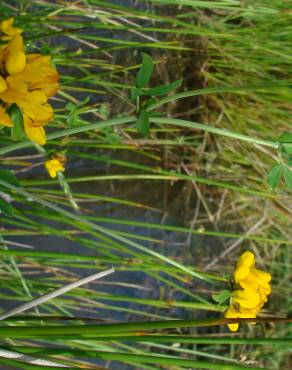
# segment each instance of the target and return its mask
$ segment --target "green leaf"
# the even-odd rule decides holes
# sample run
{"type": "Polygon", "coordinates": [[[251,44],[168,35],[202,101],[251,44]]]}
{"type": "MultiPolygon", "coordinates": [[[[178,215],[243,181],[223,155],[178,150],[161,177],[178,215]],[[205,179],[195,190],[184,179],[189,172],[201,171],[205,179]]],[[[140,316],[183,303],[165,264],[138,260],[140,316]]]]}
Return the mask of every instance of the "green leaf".
{"type": "Polygon", "coordinates": [[[280,136],[278,140],[281,143],[292,143],[292,133],[290,132],[286,132],[280,136]]]}
{"type": "Polygon", "coordinates": [[[11,171],[2,169],[0,171],[0,180],[2,180],[14,186],[19,187],[20,187],[20,184],[15,176],[11,171]]]}
{"type": "Polygon", "coordinates": [[[142,63],[141,67],[136,76],[136,79],[135,84],[137,88],[141,88],[146,86],[149,82],[152,75],[154,66],[152,58],[147,54],[146,53],[142,53],[142,63]]]}
{"type": "Polygon", "coordinates": [[[13,123],[13,126],[11,132],[11,139],[15,141],[20,141],[25,137],[23,127],[23,115],[21,111],[17,105],[16,104],[12,104],[7,111],[13,123]]]}
{"type": "Polygon", "coordinates": [[[141,111],[136,124],[135,127],[136,127],[138,132],[145,137],[147,137],[148,136],[150,131],[149,120],[149,115],[147,111],[145,110],[141,110],[141,111]]]}
{"type": "Polygon", "coordinates": [[[4,215],[11,216],[12,216],[14,212],[14,208],[12,207],[10,203],[6,202],[2,197],[0,194],[0,212],[4,214],[4,215]]]}
{"type": "Polygon", "coordinates": [[[292,170],[289,168],[285,166],[283,166],[283,171],[285,182],[289,189],[292,189],[292,170]]]}
{"type": "Polygon", "coordinates": [[[168,93],[174,90],[180,86],[182,82],[182,79],[176,81],[166,85],[160,85],[153,88],[148,89],[144,91],[143,90],[143,95],[150,96],[160,96],[168,93]]]}
{"type": "Polygon", "coordinates": [[[219,293],[215,294],[212,295],[212,299],[219,304],[221,304],[223,303],[230,298],[231,294],[231,292],[227,290],[221,290],[219,293]]]}
{"type": "Polygon", "coordinates": [[[281,164],[277,164],[272,168],[268,174],[268,183],[272,189],[275,189],[279,183],[279,182],[281,179],[283,167],[281,164]]]}

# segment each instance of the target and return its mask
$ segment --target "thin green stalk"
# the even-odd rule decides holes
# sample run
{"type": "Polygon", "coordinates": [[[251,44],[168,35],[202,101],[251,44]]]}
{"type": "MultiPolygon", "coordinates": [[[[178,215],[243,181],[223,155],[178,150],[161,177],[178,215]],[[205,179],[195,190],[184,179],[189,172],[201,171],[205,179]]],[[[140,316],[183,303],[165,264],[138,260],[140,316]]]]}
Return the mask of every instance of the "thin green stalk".
{"type": "MultiPolygon", "coordinates": [[[[173,343],[195,344],[218,345],[260,345],[265,346],[269,345],[274,346],[291,346],[292,342],[292,338],[287,337],[279,338],[242,338],[225,336],[227,337],[204,337],[175,334],[166,334],[162,335],[152,334],[143,334],[139,333],[123,332],[124,333],[95,334],[93,339],[96,341],[121,341],[130,342],[173,343]]],[[[28,319],[28,316],[23,316],[22,320],[28,319]]],[[[37,319],[47,319],[42,316],[37,319]]],[[[80,318],[76,318],[76,320],[80,320],[80,318]]],[[[69,336],[63,338],[70,338],[69,336]]],[[[93,338],[90,337],[91,341],[93,338]]],[[[71,318],[72,321],[74,318],[71,318]]]]}
{"type": "Polygon", "coordinates": [[[233,86],[221,87],[213,87],[196,90],[187,91],[168,96],[150,105],[147,109],[147,111],[151,111],[163,105],[176,100],[189,97],[198,96],[208,94],[233,93],[243,93],[251,91],[259,91],[272,90],[276,88],[280,88],[287,87],[291,86],[291,82],[285,82],[287,83],[281,81],[276,83],[269,83],[258,85],[233,86]]]}
{"type": "MultiPolygon", "coordinates": [[[[278,143],[273,141],[264,140],[241,134],[225,129],[216,128],[216,127],[195,122],[177,119],[166,118],[152,117],[150,120],[151,122],[161,124],[174,125],[196,129],[202,130],[208,132],[221,135],[251,143],[267,146],[278,149],[278,143]]],[[[86,125],[79,127],[62,130],[51,134],[47,135],[47,139],[49,140],[71,135],[96,129],[113,126],[136,121],[136,117],[132,116],[128,116],[130,117],[117,118],[106,121],[101,121],[91,124],[86,125]]],[[[27,140],[20,143],[13,144],[0,149],[0,155],[8,153],[12,151],[28,147],[33,146],[32,142],[27,140]]]]}
{"type": "MultiPolygon", "coordinates": [[[[47,135],[47,140],[51,140],[71,135],[88,131],[117,125],[126,123],[135,122],[137,117],[131,116],[127,116],[129,117],[117,118],[112,119],[105,121],[100,121],[90,124],[73,128],[66,129],[55,132],[47,135]]],[[[34,145],[32,141],[26,140],[25,141],[7,146],[1,149],[0,150],[0,155],[8,153],[12,151],[25,148],[30,147],[34,145]]]]}
{"type": "Polygon", "coordinates": [[[199,320],[167,320],[144,322],[146,321],[138,322],[91,325],[79,325],[37,326],[36,325],[30,326],[15,327],[11,326],[0,326],[0,338],[36,338],[40,337],[44,338],[48,336],[57,338],[65,334],[76,335],[76,339],[82,335],[88,338],[97,334],[112,333],[118,333],[139,331],[143,335],[143,330],[154,330],[175,329],[201,327],[206,327],[231,324],[232,323],[247,323],[262,322],[285,323],[292,323],[292,318],[284,318],[274,317],[272,318],[265,318],[231,319],[222,318],[199,320]]]}
{"type": "Polygon", "coordinates": [[[278,142],[272,141],[264,140],[245,135],[226,129],[222,129],[212,126],[195,122],[185,120],[168,118],[152,117],[150,119],[151,122],[159,124],[165,124],[191,128],[196,129],[215,134],[228,137],[230,138],[247,142],[254,144],[271,147],[277,149],[278,147],[278,142]]]}

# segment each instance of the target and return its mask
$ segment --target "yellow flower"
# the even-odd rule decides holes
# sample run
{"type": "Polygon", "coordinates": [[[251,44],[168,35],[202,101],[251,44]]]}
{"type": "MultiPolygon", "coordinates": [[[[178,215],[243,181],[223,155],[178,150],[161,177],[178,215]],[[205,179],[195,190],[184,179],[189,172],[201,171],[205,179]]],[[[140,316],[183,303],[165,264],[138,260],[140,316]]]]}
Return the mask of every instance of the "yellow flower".
{"type": "MultiPolygon", "coordinates": [[[[233,318],[237,317],[248,318],[255,318],[257,314],[267,300],[267,296],[271,293],[271,288],[270,284],[271,278],[271,274],[264,271],[259,270],[254,267],[255,263],[255,256],[249,251],[242,254],[237,262],[234,274],[235,289],[232,293],[230,302],[231,304],[229,308],[225,313],[225,317],[233,318]]],[[[231,331],[238,331],[238,325],[232,324],[232,326],[228,325],[231,331]]]]}
{"type": "Polygon", "coordinates": [[[51,158],[53,159],[48,160],[45,162],[45,166],[50,176],[50,177],[55,178],[57,174],[58,171],[60,171],[64,172],[65,169],[63,165],[60,160],[56,158],[51,158]]]}
{"type": "Polygon", "coordinates": [[[0,38],[3,40],[9,40],[15,36],[20,34],[24,31],[22,29],[14,27],[13,25],[14,21],[14,18],[10,18],[6,20],[3,20],[0,24],[0,30],[4,35],[0,38]]]}
{"type": "Polygon", "coordinates": [[[257,269],[254,267],[255,260],[254,255],[250,252],[246,252],[238,259],[237,266],[234,272],[234,279],[237,284],[242,288],[248,290],[256,290],[260,298],[260,305],[267,301],[267,297],[271,292],[270,282],[271,278],[271,274],[257,269]]]}
{"type": "Polygon", "coordinates": [[[53,110],[51,106],[46,100],[57,93],[59,86],[58,82],[59,78],[59,74],[51,64],[51,57],[38,54],[25,54],[23,40],[21,34],[22,30],[13,27],[13,18],[8,19],[0,22],[0,32],[5,35],[0,38],[7,40],[6,45],[0,45],[0,96],[1,118],[3,123],[7,126],[11,123],[5,112],[10,105],[15,104],[19,107],[23,114],[24,130],[29,139],[43,146],[46,142],[46,137],[44,127],[53,117],[53,110]]]}

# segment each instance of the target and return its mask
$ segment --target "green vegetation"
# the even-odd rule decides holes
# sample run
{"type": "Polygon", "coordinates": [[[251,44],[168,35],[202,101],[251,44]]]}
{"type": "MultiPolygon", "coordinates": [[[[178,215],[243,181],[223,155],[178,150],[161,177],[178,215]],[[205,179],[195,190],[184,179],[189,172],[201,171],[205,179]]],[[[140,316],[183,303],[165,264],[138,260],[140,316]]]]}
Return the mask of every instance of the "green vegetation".
{"type": "Polygon", "coordinates": [[[292,27],[290,2],[275,0],[204,0],[140,0],[131,5],[126,1],[85,0],[75,1],[23,0],[14,2],[3,0],[0,5],[1,20],[14,16],[16,26],[23,29],[27,50],[51,56],[61,78],[60,91],[50,101],[55,111],[55,119],[47,125],[47,144],[43,147],[19,136],[19,127],[0,129],[0,236],[1,308],[2,312],[91,274],[114,267],[114,274],[70,291],[34,308],[0,322],[0,367],[4,369],[44,369],[64,367],[71,369],[262,369],[279,370],[288,369],[291,352],[291,284],[291,131],[291,53],[292,27]],[[272,293],[256,324],[244,319],[239,332],[230,334],[223,316],[226,305],[217,303],[211,298],[223,289],[229,289],[229,279],[238,256],[245,250],[253,251],[261,269],[272,273],[272,293]],[[50,179],[43,163],[56,154],[66,157],[65,171],[50,179]]]}

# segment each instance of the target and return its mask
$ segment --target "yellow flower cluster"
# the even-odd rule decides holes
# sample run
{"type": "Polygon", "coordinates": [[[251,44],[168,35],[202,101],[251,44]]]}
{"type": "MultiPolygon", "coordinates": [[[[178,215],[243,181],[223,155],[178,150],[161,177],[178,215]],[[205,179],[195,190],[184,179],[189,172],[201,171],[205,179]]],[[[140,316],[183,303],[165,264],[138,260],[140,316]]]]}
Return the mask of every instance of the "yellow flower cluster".
{"type": "Polygon", "coordinates": [[[27,136],[30,140],[39,144],[44,145],[46,141],[44,126],[53,118],[53,110],[50,104],[46,101],[56,93],[59,87],[58,81],[59,77],[58,73],[52,65],[50,56],[43,56],[39,54],[25,54],[23,39],[21,35],[22,30],[13,26],[14,18],[9,18],[0,22],[0,40],[4,41],[4,44],[0,44],[0,124],[5,126],[12,127],[13,123],[6,111],[12,104],[16,104],[23,113],[24,130],[27,136]]]}
{"type": "Polygon", "coordinates": [[[50,176],[50,177],[55,178],[57,175],[58,171],[64,172],[65,170],[64,165],[64,161],[62,160],[57,157],[53,157],[53,158],[46,161],[45,162],[44,164],[50,176]]]}
{"type": "MultiPolygon", "coordinates": [[[[248,251],[241,255],[237,263],[234,273],[235,290],[232,293],[230,301],[230,307],[225,313],[225,318],[255,318],[259,311],[267,301],[267,297],[271,292],[270,282],[271,280],[271,274],[257,269],[254,267],[255,263],[255,255],[248,251]]],[[[237,331],[239,326],[236,322],[232,324],[227,325],[231,331],[237,331]]]]}

